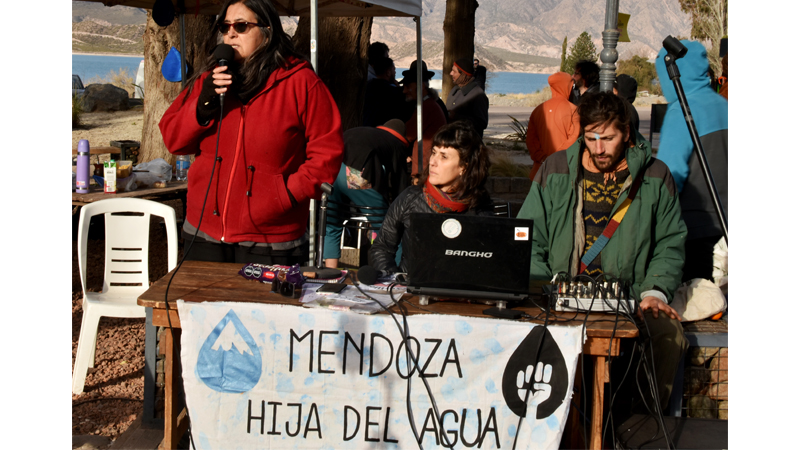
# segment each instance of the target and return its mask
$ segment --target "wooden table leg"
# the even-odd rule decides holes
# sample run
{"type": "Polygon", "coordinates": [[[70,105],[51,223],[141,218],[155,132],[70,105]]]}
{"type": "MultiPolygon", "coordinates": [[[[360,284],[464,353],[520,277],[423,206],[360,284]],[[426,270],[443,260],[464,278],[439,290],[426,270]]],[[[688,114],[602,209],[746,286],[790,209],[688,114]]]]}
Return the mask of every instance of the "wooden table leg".
{"type": "Polygon", "coordinates": [[[606,366],[606,356],[594,356],[595,368],[594,366],[593,393],[592,416],[591,428],[590,449],[602,449],[602,443],[603,409],[606,366]]]}
{"type": "Polygon", "coordinates": [[[180,440],[181,436],[178,417],[182,407],[179,392],[178,384],[180,381],[179,364],[175,363],[174,359],[176,343],[173,340],[173,330],[175,333],[175,339],[180,339],[180,329],[173,329],[167,328],[164,338],[165,346],[165,388],[164,431],[164,439],[161,444],[160,448],[165,449],[176,449],[180,440]]]}

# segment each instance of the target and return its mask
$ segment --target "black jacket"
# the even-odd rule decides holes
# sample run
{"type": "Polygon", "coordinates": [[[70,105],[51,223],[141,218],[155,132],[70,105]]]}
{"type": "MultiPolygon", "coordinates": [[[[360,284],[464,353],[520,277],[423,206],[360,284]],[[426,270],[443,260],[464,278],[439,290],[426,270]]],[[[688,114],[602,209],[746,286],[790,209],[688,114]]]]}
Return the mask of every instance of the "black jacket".
{"type": "MultiPolygon", "coordinates": [[[[391,205],[385,217],[377,238],[369,251],[368,259],[369,265],[377,270],[407,272],[407,255],[411,254],[411,240],[409,235],[410,217],[411,213],[419,212],[426,213],[435,213],[428,205],[421,187],[414,185],[404,190],[391,205]],[[396,254],[402,237],[403,248],[402,256],[399,269],[395,261],[396,254]]],[[[462,214],[473,215],[493,215],[493,208],[491,200],[487,193],[480,201],[479,206],[475,209],[468,210],[462,214]]]]}

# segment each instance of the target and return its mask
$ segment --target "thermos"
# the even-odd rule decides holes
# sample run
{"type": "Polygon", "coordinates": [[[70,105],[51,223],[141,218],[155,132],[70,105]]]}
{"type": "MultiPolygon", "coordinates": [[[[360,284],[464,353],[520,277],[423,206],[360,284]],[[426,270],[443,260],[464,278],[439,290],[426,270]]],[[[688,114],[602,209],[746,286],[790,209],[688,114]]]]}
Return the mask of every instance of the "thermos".
{"type": "Polygon", "coordinates": [[[89,170],[90,148],[88,140],[83,139],[78,142],[78,149],[76,173],[76,192],[84,194],[89,192],[89,181],[90,179],[89,170]]]}

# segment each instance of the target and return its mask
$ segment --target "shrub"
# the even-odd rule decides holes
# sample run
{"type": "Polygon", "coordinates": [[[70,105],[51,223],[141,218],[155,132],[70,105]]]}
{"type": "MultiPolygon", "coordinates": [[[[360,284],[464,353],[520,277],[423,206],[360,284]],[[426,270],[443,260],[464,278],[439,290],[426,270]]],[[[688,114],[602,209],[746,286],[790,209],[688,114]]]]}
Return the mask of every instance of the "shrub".
{"type": "Polygon", "coordinates": [[[82,97],[76,94],[73,94],[72,99],[72,127],[75,128],[80,126],[80,116],[83,112],[83,101],[82,97]]]}
{"type": "Polygon", "coordinates": [[[527,134],[528,126],[528,122],[523,123],[514,117],[510,115],[507,116],[511,118],[512,122],[509,126],[514,132],[510,134],[505,137],[506,141],[507,140],[518,142],[525,142],[527,134]]]}

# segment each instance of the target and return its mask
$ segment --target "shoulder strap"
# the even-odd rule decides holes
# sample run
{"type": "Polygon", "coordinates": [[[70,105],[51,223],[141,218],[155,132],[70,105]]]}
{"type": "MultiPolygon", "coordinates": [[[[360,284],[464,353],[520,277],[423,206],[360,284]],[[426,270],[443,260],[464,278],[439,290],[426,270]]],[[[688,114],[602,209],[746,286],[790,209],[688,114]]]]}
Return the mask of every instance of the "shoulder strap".
{"type": "Polygon", "coordinates": [[[638,175],[631,186],[627,197],[608,223],[602,233],[581,259],[579,273],[583,273],[591,262],[599,255],[610,239],[618,227],[628,210],[630,205],[635,197],[642,182],[646,168],[642,168],[642,172],[638,175]]]}

